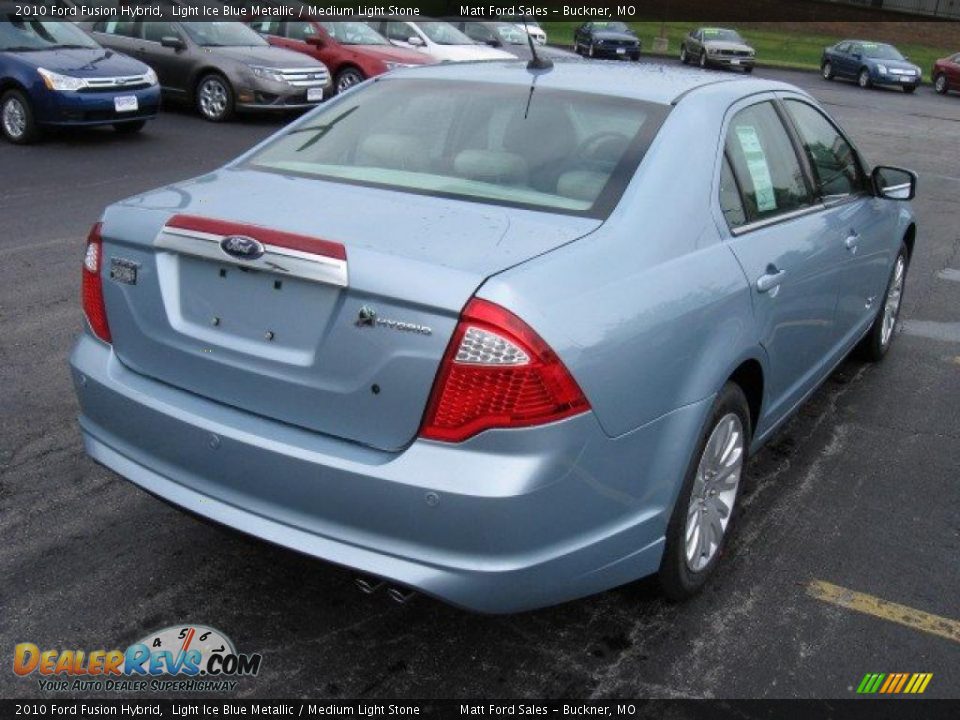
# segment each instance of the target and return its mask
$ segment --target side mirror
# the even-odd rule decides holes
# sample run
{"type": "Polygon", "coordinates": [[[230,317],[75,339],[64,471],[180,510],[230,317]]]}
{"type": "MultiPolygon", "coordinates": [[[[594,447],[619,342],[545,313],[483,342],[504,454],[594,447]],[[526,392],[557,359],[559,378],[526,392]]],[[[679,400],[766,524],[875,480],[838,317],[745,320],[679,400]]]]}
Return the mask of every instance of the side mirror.
{"type": "Polygon", "coordinates": [[[915,172],[905,169],[892,166],[877,166],[872,170],[871,177],[877,196],[887,199],[902,201],[912,200],[915,196],[918,176],[915,172]]]}
{"type": "Polygon", "coordinates": [[[304,41],[308,44],[319,48],[323,47],[325,43],[322,38],[318,35],[311,35],[306,37],[305,37],[304,41]]]}
{"type": "Polygon", "coordinates": [[[186,44],[181,38],[173,36],[165,36],[161,38],[161,47],[170,48],[179,51],[186,48],[186,44]]]}
{"type": "Polygon", "coordinates": [[[494,47],[498,47],[502,46],[502,43],[499,39],[491,38],[485,41],[488,46],[494,47]]]}
{"type": "Polygon", "coordinates": [[[415,47],[424,47],[426,43],[418,36],[410,36],[407,40],[408,44],[415,47]]]}

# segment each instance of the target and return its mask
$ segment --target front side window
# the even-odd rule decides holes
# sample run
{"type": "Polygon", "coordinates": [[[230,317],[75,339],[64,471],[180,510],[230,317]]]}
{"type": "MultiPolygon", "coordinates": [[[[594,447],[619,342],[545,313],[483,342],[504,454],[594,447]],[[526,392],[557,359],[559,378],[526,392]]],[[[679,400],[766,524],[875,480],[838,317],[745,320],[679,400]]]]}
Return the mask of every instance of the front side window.
{"type": "Polygon", "coordinates": [[[164,37],[180,38],[174,23],[166,22],[147,22],[143,24],[143,35],[145,40],[160,43],[164,37]]]}
{"type": "Polygon", "coordinates": [[[247,164],[255,169],[493,204],[501,204],[594,217],[606,217],[622,193],[670,107],[585,93],[539,88],[531,99],[528,87],[485,83],[400,79],[383,79],[351,95],[349,100],[319,110],[256,153],[247,164]]]}
{"type": "Polygon", "coordinates": [[[464,24],[464,32],[472,39],[476,41],[485,43],[494,39],[492,33],[483,24],[469,22],[464,24]]]}
{"type": "Polygon", "coordinates": [[[748,223],[768,219],[811,205],[814,199],[808,189],[801,165],[785,127],[772,103],[763,102],[744,109],[735,114],[728,128],[725,150],[742,195],[748,223]]]}
{"type": "Polygon", "coordinates": [[[281,23],[279,22],[261,21],[251,23],[250,26],[257,32],[270,35],[279,35],[281,23]]]}
{"type": "Polygon", "coordinates": [[[309,37],[317,36],[317,31],[310,22],[288,22],[286,26],[286,34],[289,39],[304,41],[309,37]]]}
{"type": "Polygon", "coordinates": [[[417,36],[416,32],[405,22],[386,22],[385,34],[389,40],[406,43],[413,37],[417,36]]]}
{"type": "Polygon", "coordinates": [[[825,195],[847,195],[859,192],[866,184],[853,148],[829,121],[817,110],[808,104],[800,101],[787,100],[785,104],[794,122],[814,171],[818,194],[825,195]]]}

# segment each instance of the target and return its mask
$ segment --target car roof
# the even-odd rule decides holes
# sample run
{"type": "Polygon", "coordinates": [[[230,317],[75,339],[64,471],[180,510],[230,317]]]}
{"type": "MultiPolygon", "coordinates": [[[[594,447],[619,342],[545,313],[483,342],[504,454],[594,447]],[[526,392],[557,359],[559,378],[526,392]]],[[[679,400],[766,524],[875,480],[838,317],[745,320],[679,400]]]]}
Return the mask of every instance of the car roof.
{"type": "Polygon", "coordinates": [[[480,82],[529,86],[535,76],[537,87],[594,93],[667,105],[703,87],[721,85],[728,88],[732,97],[773,90],[797,90],[793,86],[781,82],[731,74],[709,73],[696,69],[679,66],[650,63],[620,63],[572,58],[555,60],[552,70],[536,72],[528,71],[525,60],[484,61],[438,64],[392,71],[389,77],[454,80],[460,82],[480,82]]]}

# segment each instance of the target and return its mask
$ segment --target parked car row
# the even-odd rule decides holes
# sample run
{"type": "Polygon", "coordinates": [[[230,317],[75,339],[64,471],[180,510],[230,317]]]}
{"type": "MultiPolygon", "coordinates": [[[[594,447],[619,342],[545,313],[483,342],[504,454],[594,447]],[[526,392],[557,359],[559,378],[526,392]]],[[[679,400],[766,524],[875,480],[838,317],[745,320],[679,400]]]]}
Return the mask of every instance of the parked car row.
{"type": "MultiPolygon", "coordinates": [[[[350,22],[291,21],[209,22],[154,22],[90,20],[75,23],[21,19],[11,14],[0,19],[0,128],[7,139],[18,144],[34,141],[45,127],[80,125],[113,125],[120,132],[137,132],[159,112],[161,94],[170,101],[192,104],[205,119],[220,123],[243,111],[291,111],[307,109],[369,78],[399,68],[444,62],[530,58],[530,37],[540,46],[547,36],[535,23],[491,22],[472,24],[420,19],[374,18],[350,22]]],[[[542,48],[543,55],[570,55],[561,50],[542,48]]]]}

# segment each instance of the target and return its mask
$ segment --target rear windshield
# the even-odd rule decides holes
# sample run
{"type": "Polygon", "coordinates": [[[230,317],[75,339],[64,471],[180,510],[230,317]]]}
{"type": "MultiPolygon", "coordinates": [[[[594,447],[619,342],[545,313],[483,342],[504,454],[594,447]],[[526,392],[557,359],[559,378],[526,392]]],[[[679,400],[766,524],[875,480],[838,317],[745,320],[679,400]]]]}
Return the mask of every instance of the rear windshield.
{"type": "Polygon", "coordinates": [[[401,78],[384,78],[308,115],[251,157],[245,166],[255,169],[488,203],[605,218],[616,204],[669,110],[667,106],[599,95],[514,85],[401,78]]]}

